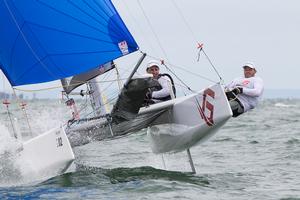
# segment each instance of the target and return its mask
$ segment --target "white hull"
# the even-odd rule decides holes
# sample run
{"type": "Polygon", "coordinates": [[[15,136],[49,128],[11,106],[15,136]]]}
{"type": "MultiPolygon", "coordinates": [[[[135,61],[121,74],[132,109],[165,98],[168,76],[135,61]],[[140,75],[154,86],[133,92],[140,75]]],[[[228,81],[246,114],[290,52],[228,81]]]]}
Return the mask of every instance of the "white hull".
{"type": "Polygon", "coordinates": [[[55,176],[61,174],[66,171],[71,164],[75,158],[71,147],[63,128],[55,128],[31,139],[27,141],[23,142],[22,147],[18,154],[19,159],[22,160],[22,167],[27,169],[23,171],[28,174],[23,174],[23,176],[30,174],[38,175],[40,177],[48,177],[55,176]]]}
{"type": "Polygon", "coordinates": [[[223,88],[220,84],[216,84],[197,93],[167,101],[154,104],[147,107],[142,107],[135,119],[117,124],[112,124],[111,129],[110,129],[106,120],[104,119],[93,120],[79,124],[70,129],[68,129],[71,142],[73,146],[82,145],[94,140],[100,140],[126,134],[130,132],[134,132],[144,128],[150,127],[147,132],[150,139],[153,152],[158,153],[171,152],[175,152],[187,149],[203,141],[214,133],[231,118],[232,112],[223,88]]]}
{"type": "MultiPolygon", "coordinates": [[[[232,116],[232,112],[223,89],[221,85],[216,84],[198,93],[181,98],[175,99],[168,112],[167,112],[156,120],[156,124],[160,124],[159,120],[167,122],[164,126],[158,125],[148,128],[147,133],[150,139],[152,151],[155,153],[176,152],[188,149],[197,144],[204,141],[218,131],[218,129],[226,123],[232,116]]],[[[156,109],[155,107],[151,109],[156,109]]],[[[154,106],[158,106],[158,104],[154,106]]]]}

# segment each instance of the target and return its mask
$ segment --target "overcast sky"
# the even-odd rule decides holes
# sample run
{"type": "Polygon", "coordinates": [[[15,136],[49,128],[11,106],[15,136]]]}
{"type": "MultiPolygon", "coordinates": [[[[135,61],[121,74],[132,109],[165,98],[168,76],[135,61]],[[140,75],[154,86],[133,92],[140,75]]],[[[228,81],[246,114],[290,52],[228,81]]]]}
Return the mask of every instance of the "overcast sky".
{"type": "MultiPolygon", "coordinates": [[[[300,1],[296,0],[209,0],[139,0],[140,5],[137,0],[114,0],[116,6],[127,23],[130,30],[137,40],[142,50],[147,51],[159,57],[165,55],[160,50],[151,30],[149,30],[149,25],[141,10],[141,5],[151,23],[152,28],[158,36],[170,62],[180,66],[183,66],[196,73],[211,77],[215,77],[210,67],[204,57],[201,57],[199,63],[196,62],[197,51],[196,46],[197,41],[204,43],[205,51],[214,63],[226,83],[237,76],[242,75],[241,65],[248,61],[252,61],[257,65],[258,75],[263,78],[267,89],[299,89],[300,59],[299,53],[300,41],[300,1]],[[206,70],[210,69],[210,75],[206,70]]],[[[197,84],[194,78],[186,77],[190,80],[194,80],[190,84],[197,84]]]]}
{"type": "MultiPolygon", "coordinates": [[[[197,42],[203,43],[205,51],[226,83],[235,77],[242,76],[242,65],[249,60],[257,65],[257,75],[263,78],[266,89],[300,89],[298,76],[300,72],[300,57],[299,53],[300,41],[300,0],[294,0],[179,0],[112,0],[130,31],[139,45],[140,49],[152,56],[164,59],[175,65],[217,81],[217,77],[204,55],[199,56],[201,61],[197,62],[197,42]],[[146,20],[145,14],[150,23],[146,20]]],[[[210,83],[196,76],[186,73],[175,67],[173,70],[194,89],[198,89],[210,83]]],[[[136,59],[139,53],[119,61],[121,66],[128,65],[126,59],[136,59]]],[[[45,86],[58,85],[55,81],[45,86]]],[[[140,72],[141,74],[145,68],[145,63],[140,72]]]]}

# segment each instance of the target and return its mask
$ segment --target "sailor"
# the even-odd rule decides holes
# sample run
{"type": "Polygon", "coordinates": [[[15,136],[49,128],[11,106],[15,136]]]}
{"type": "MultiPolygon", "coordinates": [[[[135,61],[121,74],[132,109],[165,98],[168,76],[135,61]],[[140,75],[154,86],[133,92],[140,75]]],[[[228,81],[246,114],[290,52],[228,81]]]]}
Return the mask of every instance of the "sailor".
{"type": "Polygon", "coordinates": [[[233,112],[233,117],[236,117],[245,112],[256,107],[260,98],[261,98],[262,94],[263,94],[264,86],[263,80],[259,77],[255,76],[257,70],[254,64],[250,62],[249,62],[244,65],[243,66],[244,73],[244,77],[234,79],[234,80],[225,87],[227,91],[226,94],[233,112]]]}
{"type": "Polygon", "coordinates": [[[151,91],[146,94],[146,99],[151,100],[150,103],[156,103],[158,102],[170,100],[170,99],[175,98],[175,91],[174,82],[172,78],[169,74],[160,74],[159,62],[155,60],[152,60],[148,62],[147,69],[146,68],[147,73],[149,73],[153,75],[153,79],[157,80],[159,83],[161,87],[152,89],[151,91]]]}

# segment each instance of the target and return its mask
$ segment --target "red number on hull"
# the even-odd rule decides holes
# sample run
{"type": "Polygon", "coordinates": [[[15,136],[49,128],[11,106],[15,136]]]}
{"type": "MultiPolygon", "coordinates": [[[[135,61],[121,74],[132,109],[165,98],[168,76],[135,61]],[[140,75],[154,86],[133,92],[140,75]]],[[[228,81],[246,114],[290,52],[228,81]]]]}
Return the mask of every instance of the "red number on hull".
{"type": "Polygon", "coordinates": [[[213,104],[212,104],[207,100],[207,96],[209,96],[213,98],[215,97],[215,92],[209,88],[205,90],[203,94],[203,98],[202,107],[200,106],[198,102],[198,110],[201,116],[205,121],[208,126],[213,126],[214,124],[213,113],[214,115],[214,108],[213,104]],[[206,109],[207,110],[209,111],[209,115],[207,117],[205,113],[206,109]]]}

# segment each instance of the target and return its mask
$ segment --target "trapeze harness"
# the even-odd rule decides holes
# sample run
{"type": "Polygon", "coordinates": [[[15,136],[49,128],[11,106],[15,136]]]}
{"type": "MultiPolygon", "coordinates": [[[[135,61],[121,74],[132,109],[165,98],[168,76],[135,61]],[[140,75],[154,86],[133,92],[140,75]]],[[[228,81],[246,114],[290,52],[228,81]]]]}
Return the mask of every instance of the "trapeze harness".
{"type": "MultiPolygon", "coordinates": [[[[158,75],[158,79],[164,76],[166,76],[170,79],[172,87],[173,92],[175,97],[176,97],[176,90],[173,79],[174,78],[170,77],[172,76],[166,73],[162,74],[160,74],[158,75]]],[[[165,101],[173,99],[171,97],[171,95],[169,95],[167,96],[158,98],[154,98],[152,97],[153,100],[165,101]]],[[[152,88],[151,91],[158,91],[162,89],[162,86],[159,86],[152,88]]]]}
{"type": "Polygon", "coordinates": [[[260,98],[261,94],[262,96],[264,86],[263,85],[263,80],[259,77],[254,76],[256,77],[244,78],[238,78],[232,81],[227,87],[227,88],[231,89],[235,87],[243,87],[243,92],[237,96],[233,93],[230,91],[231,92],[226,92],[227,98],[232,102],[231,104],[233,113],[233,117],[235,117],[249,110],[255,108],[260,98]]]}
{"type": "Polygon", "coordinates": [[[231,91],[229,91],[225,93],[227,97],[228,100],[230,101],[234,101],[240,106],[238,107],[233,109],[232,107],[233,117],[236,117],[242,114],[243,112],[244,114],[244,107],[240,100],[238,99],[236,94],[235,94],[231,91]]]}

